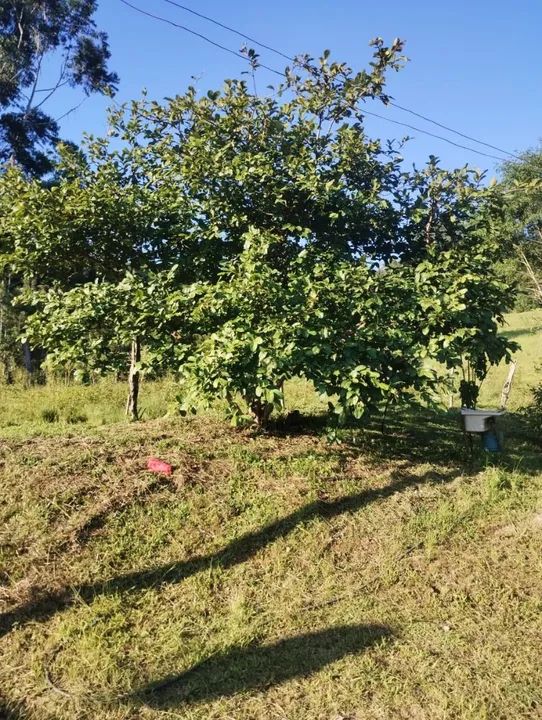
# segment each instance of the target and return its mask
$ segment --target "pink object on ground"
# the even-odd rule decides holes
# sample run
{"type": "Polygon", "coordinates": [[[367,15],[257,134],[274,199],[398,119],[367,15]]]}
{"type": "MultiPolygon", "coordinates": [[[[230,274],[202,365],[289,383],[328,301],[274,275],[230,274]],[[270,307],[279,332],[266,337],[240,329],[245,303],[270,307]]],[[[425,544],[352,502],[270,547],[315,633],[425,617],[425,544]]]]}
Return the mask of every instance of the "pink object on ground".
{"type": "Polygon", "coordinates": [[[153,472],[166,474],[167,475],[171,475],[173,469],[171,465],[155,457],[148,458],[147,469],[153,472]]]}

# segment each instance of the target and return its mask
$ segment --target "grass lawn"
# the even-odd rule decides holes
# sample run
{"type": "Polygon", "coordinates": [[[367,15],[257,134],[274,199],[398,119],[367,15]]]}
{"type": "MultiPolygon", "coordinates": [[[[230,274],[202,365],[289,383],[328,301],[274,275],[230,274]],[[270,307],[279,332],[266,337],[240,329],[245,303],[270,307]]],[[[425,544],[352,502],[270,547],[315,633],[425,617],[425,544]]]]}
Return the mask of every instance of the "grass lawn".
{"type": "MultiPolygon", "coordinates": [[[[305,429],[285,426],[264,434],[233,430],[213,414],[185,420],[162,416],[175,390],[168,382],[145,386],[146,421],[131,425],[121,421],[124,388],[114,385],[0,390],[0,717],[38,720],[271,719],[275,720],[501,719],[542,717],[542,447],[515,415],[507,418],[507,452],[493,456],[468,450],[454,413],[423,411],[393,415],[383,435],[376,419],[341,431],[341,444],[328,444],[315,400],[299,383],[290,387],[289,404],[314,414],[305,429]],[[144,469],[150,455],[157,455],[175,466],[171,477],[154,476],[144,469]]],[[[534,367],[542,314],[511,316],[508,330],[524,345],[510,407],[523,405],[536,378],[534,367]]],[[[500,395],[500,368],[486,383],[487,400],[500,395]]]]}

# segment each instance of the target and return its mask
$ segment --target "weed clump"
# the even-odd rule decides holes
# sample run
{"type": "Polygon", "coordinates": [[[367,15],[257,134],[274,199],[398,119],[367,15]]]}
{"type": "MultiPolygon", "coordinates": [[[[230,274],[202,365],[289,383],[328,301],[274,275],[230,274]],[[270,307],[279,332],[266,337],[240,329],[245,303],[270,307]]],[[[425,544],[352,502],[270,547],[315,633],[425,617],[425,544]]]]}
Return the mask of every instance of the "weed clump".
{"type": "Polygon", "coordinates": [[[75,409],[72,408],[68,410],[65,420],[69,424],[77,424],[84,423],[88,421],[88,416],[85,414],[75,409]]]}
{"type": "Polygon", "coordinates": [[[59,413],[57,409],[51,408],[44,408],[41,412],[41,417],[44,422],[51,423],[55,423],[59,421],[59,413]]]}

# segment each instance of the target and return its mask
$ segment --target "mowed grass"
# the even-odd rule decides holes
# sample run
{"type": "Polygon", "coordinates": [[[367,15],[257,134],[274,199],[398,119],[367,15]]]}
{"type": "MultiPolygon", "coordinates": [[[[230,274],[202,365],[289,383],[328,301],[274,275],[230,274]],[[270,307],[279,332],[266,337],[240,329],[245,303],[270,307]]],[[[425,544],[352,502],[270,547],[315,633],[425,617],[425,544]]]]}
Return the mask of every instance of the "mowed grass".
{"type": "Polygon", "coordinates": [[[185,420],[164,415],[175,389],[167,382],[145,385],[142,399],[150,419],[132,425],[122,422],[123,388],[113,385],[3,390],[0,436],[0,717],[58,720],[99,720],[245,718],[352,720],[399,718],[542,718],[542,447],[515,415],[508,418],[506,453],[488,456],[466,444],[453,411],[395,412],[382,434],[378,417],[340,431],[338,444],[329,444],[317,399],[299,382],[289,387],[288,404],[310,414],[303,428],[283,423],[265,434],[234,430],[212,413],[185,420]],[[152,454],[170,462],[175,470],[169,478],[146,472],[146,460],[152,454]],[[44,420],[43,410],[57,410],[55,422],[44,420]]]}

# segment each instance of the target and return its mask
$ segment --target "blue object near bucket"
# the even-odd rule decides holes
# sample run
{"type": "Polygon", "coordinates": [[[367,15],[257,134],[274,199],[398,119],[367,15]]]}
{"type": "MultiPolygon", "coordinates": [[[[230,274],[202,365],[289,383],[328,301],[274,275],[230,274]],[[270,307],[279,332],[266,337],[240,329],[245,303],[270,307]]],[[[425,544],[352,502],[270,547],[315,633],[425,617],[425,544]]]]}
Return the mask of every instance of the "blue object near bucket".
{"type": "Polygon", "coordinates": [[[482,436],[482,443],[485,450],[489,452],[501,452],[501,444],[498,436],[495,431],[490,430],[483,433],[482,436]]]}

